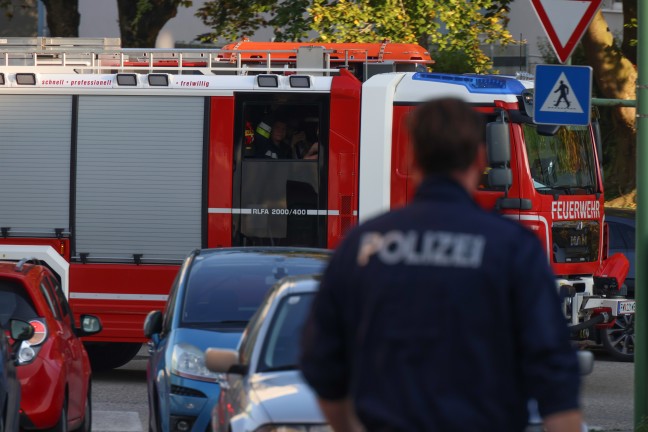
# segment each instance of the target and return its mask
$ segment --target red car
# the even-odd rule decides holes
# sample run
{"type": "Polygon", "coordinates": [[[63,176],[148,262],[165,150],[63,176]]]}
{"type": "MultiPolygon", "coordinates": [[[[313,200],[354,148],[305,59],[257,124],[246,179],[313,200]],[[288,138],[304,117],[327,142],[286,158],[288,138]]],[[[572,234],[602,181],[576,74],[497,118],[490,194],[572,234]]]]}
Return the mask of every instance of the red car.
{"type": "Polygon", "coordinates": [[[17,373],[22,388],[20,424],[21,430],[47,429],[55,432],[72,430],[91,431],[91,368],[87,354],[79,337],[95,334],[101,331],[101,323],[97,317],[90,315],[81,315],[81,328],[75,326],[73,315],[59,281],[47,267],[34,261],[25,259],[18,262],[0,261],[0,322],[4,325],[11,319],[18,319],[29,322],[36,329],[32,338],[22,342],[17,354],[17,373]]]}

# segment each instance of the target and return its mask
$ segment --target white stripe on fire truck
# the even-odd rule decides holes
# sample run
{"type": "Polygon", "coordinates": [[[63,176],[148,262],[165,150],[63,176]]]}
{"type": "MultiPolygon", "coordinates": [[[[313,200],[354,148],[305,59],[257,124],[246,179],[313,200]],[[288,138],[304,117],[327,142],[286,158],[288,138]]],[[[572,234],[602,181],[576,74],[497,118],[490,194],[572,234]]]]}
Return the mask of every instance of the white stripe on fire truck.
{"type": "Polygon", "coordinates": [[[549,243],[549,226],[548,222],[546,218],[542,216],[530,215],[522,215],[518,216],[512,215],[503,215],[506,217],[515,220],[522,221],[526,220],[535,222],[539,222],[543,224],[545,229],[544,229],[546,249],[547,254],[550,258],[551,254],[551,251],[549,243]]]}
{"type": "MultiPolygon", "coordinates": [[[[209,214],[252,214],[252,209],[240,208],[209,208],[208,211],[209,214]]],[[[340,216],[340,210],[306,210],[306,214],[310,216],[316,215],[319,216],[340,216]]],[[[353,215],[357,217],[357,211],[353,211],[353,215]]]]}
{"type": "Polygon", "coordinates": [[[157,301],[167,301],[168,295],[135,294],[127,294],[105,293],[70,292],[70,298],[77,299],[100,300],[114,300],[157,301]]]}

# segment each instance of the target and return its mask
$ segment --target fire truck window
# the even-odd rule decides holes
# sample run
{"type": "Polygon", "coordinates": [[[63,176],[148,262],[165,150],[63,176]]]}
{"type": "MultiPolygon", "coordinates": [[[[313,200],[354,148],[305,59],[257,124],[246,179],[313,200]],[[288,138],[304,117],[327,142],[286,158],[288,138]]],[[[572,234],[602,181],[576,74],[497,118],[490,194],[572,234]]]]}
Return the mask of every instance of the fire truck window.
{"type": "Polygon", "coordinates": [[[555,135],[547,136],[539,133],[536,126],[524,123],[523,129],[529,167],[536,191],[543,194],[561,194],[568,195],[582,193],[595,193],[598,189],[596,178],[596,165],[594,157],[594,145],[588,128],[580,126],[560,127],[555,135]]]}
{"type": "Polygon", "coordinates": [[[255,95],[241,95],[238,114],[240,121],[237,135],[242,141],[237,142],[233,184],[234,194],[233,199],[232,246],[295,246],[322,247],[326,245],[327,203],[328,116],[328,99],[324,96],[300,94],[255,95]]]}
{"type": "Polygon", "coordinates": [[[318,160],[321,143],[319,132],[320,128],[319,107],[315,105],[297,105],[274,107],[270,105],[252,105],[247,107],[244,114],[243,157],[248,158],[281,160],[290,159],[295,160],[314,161],[318,160]]]}

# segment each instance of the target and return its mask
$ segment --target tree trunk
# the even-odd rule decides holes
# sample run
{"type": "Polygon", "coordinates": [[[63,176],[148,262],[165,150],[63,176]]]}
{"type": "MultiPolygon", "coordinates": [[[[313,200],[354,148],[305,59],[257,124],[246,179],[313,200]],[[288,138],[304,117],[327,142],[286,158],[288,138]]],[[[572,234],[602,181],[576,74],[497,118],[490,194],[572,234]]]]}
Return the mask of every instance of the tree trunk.
{"type": "MultiPolygon", "coordinates": [[[[626,58],[618,47],[614,45],[613,36],[600,10],[593,19],[582,40],[588,64],[593,67],[594,77],[604,98],[625,99],[636,99],[636,90],[637,72],[633,64],[626,58]]],[[[616,188],[622,193],[630,192],[635,187],[636,181],[635,175],[636,135],[635,117],[636,109],[628,107],[616,107],[614,112],[617,128],[615,135],[617,139],[617,149],[611,161],[612,168],[606,182],[616,188]]]]}
{"type": "Polygon", "coordinates": [[[78,37],[80,20],[80,15],[78,11],[78,0],[42,0],[47,10],[47,22],[50,36],[55,37],[78,37]]]}
{"type": "Polygon", "coordinates": [[[122,46],[128,48],[154,48],[159,32],[168,20],[176,16],[178,6],[181,0],[117,0],[120,31],[122,46]]]}

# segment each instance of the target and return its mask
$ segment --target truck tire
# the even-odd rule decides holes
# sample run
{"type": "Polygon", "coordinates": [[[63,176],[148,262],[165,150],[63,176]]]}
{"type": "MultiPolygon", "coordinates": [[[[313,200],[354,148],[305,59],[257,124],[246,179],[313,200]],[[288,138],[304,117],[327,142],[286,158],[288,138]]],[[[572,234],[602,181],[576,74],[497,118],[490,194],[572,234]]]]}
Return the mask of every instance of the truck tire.
{"type": "Polygon", "coordinates": [[[619,361],[630,362],[634,360],[634,348],[635,344],[634,331],[634,314],[618,316],[612,328],[601,329],[601,341],[606,351],[619,361]]]}
{"type": "Polygon", "coordinates": [[[102,343],[88,342],[84,344],[89,357],[93,373],[114,369],[123,366],[132,360],[137,354],[143,345],[139,343],[102,343]]]}

